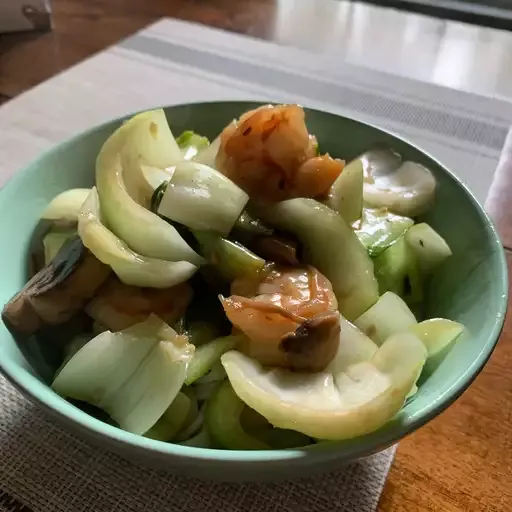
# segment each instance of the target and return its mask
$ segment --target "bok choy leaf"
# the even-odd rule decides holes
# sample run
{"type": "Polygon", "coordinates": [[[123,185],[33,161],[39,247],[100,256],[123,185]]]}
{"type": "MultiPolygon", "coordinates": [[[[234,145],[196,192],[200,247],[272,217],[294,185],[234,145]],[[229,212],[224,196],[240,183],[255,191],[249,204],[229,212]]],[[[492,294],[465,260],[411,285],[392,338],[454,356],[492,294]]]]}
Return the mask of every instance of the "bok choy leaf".
{"type": "Polygon", "coordinates": [[[144,322],[117,333],[106,331],[90,341],[77,352],[61,370],[53,381],[52,388],[62,396],[84,401],[105,411],[124,430],[138,434],[144,434],[155,425],[178,395],[186,376],[187,367],[194,353],[194,347],[188,343],[186,337],[177,335],[175,331],[153,314],[144,322]]]}
{"type": "Polygon", "coordinates": [[[210,143],[207,137],[202,136],[192,131],[188,130],[180,134],[176,141],[181,151],[184,160],[190,160],[194,158],[200,151],[208,147],[210,143]]]}
{"type": "Polygon", "coordinates": [[[385,208],[378,209],[364,208],[360,224],[355,230],[355,234],[367,250],[369,255],[373,258],[377,256],[400,238],[414,223],[412,219],[391,213],[385,208]]]}

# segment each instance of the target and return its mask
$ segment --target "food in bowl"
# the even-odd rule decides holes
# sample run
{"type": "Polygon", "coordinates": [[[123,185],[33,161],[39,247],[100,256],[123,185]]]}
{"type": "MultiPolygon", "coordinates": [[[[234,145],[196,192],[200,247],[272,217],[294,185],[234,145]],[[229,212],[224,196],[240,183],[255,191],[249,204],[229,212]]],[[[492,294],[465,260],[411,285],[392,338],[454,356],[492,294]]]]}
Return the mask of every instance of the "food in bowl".
{"type": "Polygon", "coordinates": [[[63,336],[62,363],[51,384],[58,394],[97,414],[126,431],[162,441],[209,448],[260,449],[300,447],[323,440],[343,440],[373,432],[389,421],[415,395],[418,378],[433,373],[465,328],[450,319],[423,319],[424,287],[452,252],[441,236],[418,218],[433,205],[436,186],[434,175],[421,164],[404,160],[389,147],[373,147],[349,163],[321,152],[321,145],[306,127],[304,110],[298,105],[264,106],[246,113],[226,126],[213,142],[190,130],[174,138],[162,109],[138,114],[126,122],[106,140],[97,158],[94,188],[68,190],[55,197],[41,215],[45,233],[33,249],[33,278],[3,309],[3,320],[14,335],[36,335],[51,326],[63,336]]]}

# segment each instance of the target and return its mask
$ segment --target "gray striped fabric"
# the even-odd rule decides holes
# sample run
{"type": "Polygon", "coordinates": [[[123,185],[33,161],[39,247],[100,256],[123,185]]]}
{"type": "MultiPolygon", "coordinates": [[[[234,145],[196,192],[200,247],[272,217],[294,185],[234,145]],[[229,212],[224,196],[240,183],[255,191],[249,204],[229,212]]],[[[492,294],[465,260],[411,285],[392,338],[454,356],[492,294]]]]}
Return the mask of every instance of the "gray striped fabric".
{"type": "MultiPolygon", "coordinates": [[[[162,20],[149,28],[48,81],[0,108],[0,186],[41,151],[76,132],[113,117],[154,106],[204,100],[251,99],[300,102],[305,105],[357,117],[396,132],[421,145],[450,167],[466,182],[481,201],[485,201],[512,116],[512,108],[509,103],[442,88],[341,63],[334,55],[315,54],[177,21],[162,20]]],[[[357,463],[338,473],[307,481],[266,485],[217,484],[188,480],[141,468],[116,456],[94,448],[53,424],[34,406],[29,403],[0,377],[0,511],[55,512],[59,511],[130,512],[148,511],[193,512],[219,510],[226,512],[265,510],[280,512],[324,511],[369,512],[375,510],[394,452],[393,448],[357,463]]]]}

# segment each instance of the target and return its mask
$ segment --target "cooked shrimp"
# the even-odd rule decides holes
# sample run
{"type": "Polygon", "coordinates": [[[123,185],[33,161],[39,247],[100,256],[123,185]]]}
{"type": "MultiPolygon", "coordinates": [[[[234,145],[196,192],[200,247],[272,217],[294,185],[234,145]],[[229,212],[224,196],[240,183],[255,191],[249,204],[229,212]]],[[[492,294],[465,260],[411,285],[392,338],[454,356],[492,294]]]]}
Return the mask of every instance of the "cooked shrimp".
{"type": "Polygon", "coordinates": [[[327,155],[316,157],[316,139],[309,135],[305,122],[305,114],[302,108],[296,105],[287,105],[275,106],[267,105],[246,113],[238,121],[227,126],[221,134],[221,142],[216,161],[217,168],[245,191],[254,199],[265,201],[278,201],[295,197],[315,197],[325,195],[343,168],[344,163],[327,155]]]}
{"type": "Polygon", "coordinates": [[[185,282],[168,289],[142,288],[123,284],[117,278],[113,277],[102,288],[97,295],[86,307],[87,314],[93,318],[96,323],[112,331],[118,331],[143,321],[152,313],[158,316],[171,326],[182,317],[192,298],[192,288],[185,282]]]}
{"type": "MultiPolygon", "coordinates": [[[[242,331],[248,338],[241,348],[244,352],[258,360],[263,364],[274,366],[282,366],[299,370],[317,370],[325,368],[336,352],[338,344],[336,335],[339,331],[339,315],[336,310],[337,302],[330,283],[325,277],[312,267],[288,269],[276,267],[265,272],[261,281],[254,286],[251,298],[235,295],[221,299],[226,315],[236,329],[242,331]]],[[[243,290],[246,294],[250,292],[247,281],[232,284],[232,292],[243,290]]]]}

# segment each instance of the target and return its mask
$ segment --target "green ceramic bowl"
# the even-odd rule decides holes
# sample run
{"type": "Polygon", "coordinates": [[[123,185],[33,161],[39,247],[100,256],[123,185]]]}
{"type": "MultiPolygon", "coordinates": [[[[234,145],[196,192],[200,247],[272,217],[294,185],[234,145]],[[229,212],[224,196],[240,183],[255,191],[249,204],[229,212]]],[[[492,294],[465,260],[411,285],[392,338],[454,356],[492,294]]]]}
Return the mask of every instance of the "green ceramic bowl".
{"type": "MultiPolygon", "coordinates": [[[[408,159],[417,161],[432,169],[438,181],[438,193],[435,205],[425,218],[448,242],[454,255],[431,282],[426,307],[428,317],[442,316],[463,323],[469,332],[456,346],[436,372],[420,386],[419,391],[394,419],[377,432],[349,441],[323,443],[303,449],[250,452],[199,449],[158,442],[127,433],[93,418],[56,395],[48,385],[55,368],[52,362],[52,347],[31,342],[17,343],[2,323],[0,327],[0,370],[27,397],[72,431],[137,462],[166,468],[187,475],[228,480],[257,480],[304,476],[341,467],[349,461],[383,450],[429,421],[450,405],[465,391],[489,358],[500,334],[507,305],[507,274],[504,253],[498,236],[488,217],[467,189],[435,159],[402,139],[363,123],[331,114],[310,110],[307,114],[308,129],[318,137],[322,150],[349,160],[376,143],[388,144],[408,159]]],[[[123,120],[117,120],[88,131],[52,149],[16,175],[0,193],[0,217],[3,221],[0,231],[0,266],[2,273],[0,288],[0,303],[5,304],[27,281],[27,252],[30,236],[44,207],[56,194],[69,188],[93,186],[95,160],[102,144],[123,120]]],[[[213,138],[232,119],[257,104],[237,102],[224,102],[175,106],[166,109],[171,128],[177,134],[186,129],[192,129],[213,138]]]]}

